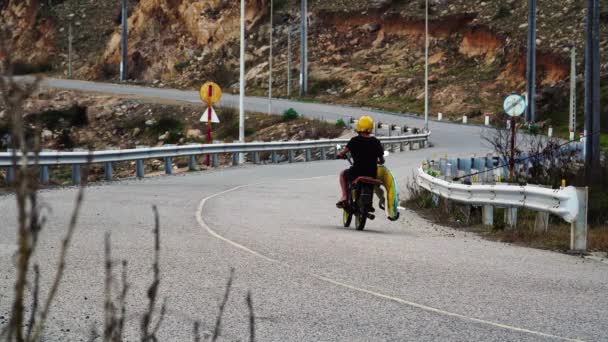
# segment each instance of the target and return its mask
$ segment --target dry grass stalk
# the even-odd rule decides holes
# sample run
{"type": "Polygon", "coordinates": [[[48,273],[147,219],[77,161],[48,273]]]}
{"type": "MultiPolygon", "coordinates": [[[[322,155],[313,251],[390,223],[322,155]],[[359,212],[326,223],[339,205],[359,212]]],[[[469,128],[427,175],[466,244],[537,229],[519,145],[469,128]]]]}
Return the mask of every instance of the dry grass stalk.
{"type": "Polygon", "coordinates": [[[232,286],[234,274],[234,270],[232,267],[230,274],[226,287],[225,291],[224,296],[220,305],[218,314],[216,318],[215,326],[213,332],[211,340],[215,342],[221,334],[221,328],[223,316],[224,311],[229,298],[230,293],[232,286]]]}

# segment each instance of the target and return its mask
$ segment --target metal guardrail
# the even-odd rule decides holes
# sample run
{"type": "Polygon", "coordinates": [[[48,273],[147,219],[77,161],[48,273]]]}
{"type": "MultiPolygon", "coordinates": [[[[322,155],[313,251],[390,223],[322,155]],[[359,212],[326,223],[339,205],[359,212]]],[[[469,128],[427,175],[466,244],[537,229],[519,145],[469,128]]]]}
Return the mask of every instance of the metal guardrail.
{"type": "Polygon", "coordinates": [[[517,216],[516,208],[527,208],[538,212],[554,214],[572,224],[570,249],[579,253],[587,250],[587,214],[588,192],[587,188],[565,187],[560,189],[556,189],[535,185],[512,185],[503,183],[489,184],[463,184],[449,181],[434,176],[432,170],[423,166],[418,169],[416,180],[418,185],[434,194],[450,200],[466,204],[483,206],[482,219],[484,225],[493,225],[493,207],[500,207],[509,209],[506,216],[512,225],[517,216]]]}
{"type": "MultiPolygon", "coordinates": [[[[105,163],[105,180],[112,180],[113,171],[111,163],[130,161],[136,161],[136,171],[137,177],[144,177],[144,159],[165,159],[165,172],[168,174],[172,173],[172,158],[179,157],[190,157],[189,168],[192,170],[196,169],[196,156],[203,155],[211,155],[212,166],[218,166],[218,154],[233,153],[233,162],[237,164],[239,154],[245,153],[250,155],[250,160],[254,163],[260,163],[260,152],[271,152],[271,163],[279,163],[278,152],[287,151],[289,163],[294,161],[294,151],[299,150],[305,151],[305,161],[313,160],[312,149],[320,150],[320,158],[323,160],[327,158],[327,152],[335,149],[337,144],[347,144],[349,139],[328,139],[326,140],[318,140],[275,142],[230,143],[210,144],[196,144],[177,146],[150,147],[119,150],[62,152],[52,151],[43,151],[38,154],[38,161],[34,160],[34,154],[30,155],[27,162],[31,165],[37,165],[41,167],[40,178],[43,183],[47,183],[49,179],[49,166],[72,165],[72,180],[74,184],[80,184],[80,165],[105,163]]],[[[379,137],[380,142],[394,152],[396,145],[402,151],[406,145],[413,148],[416,144],[421,147],[425,147],[431,133],[427,133],[384,137],[379,137]]],[[[13,163],[13,152],[0,152],[0,167],[6,168],[6,180],[11,183],[14,176],[13,163]]],[[[17,158],[21,159],[21,155],[17,152],[17,158]]]]}
{"type": "MultiPolygon", "coordinates": [[[[328,139],[322,140],[275,142],[228,143],[216,144],[198,144],[175,146],[152,147],[131,149],[96,151],[56,152],[40,152],[38,156],[38,165],[44,166],[59,165],[67,165],[95,163],[117,162],[158,158],[169,158],[207,154],[230,153],[246,153],[263,152],[333,148],[338,144],[347,144],[349,139],[328,139]]],[[[406,143],[427,143],[430,133],[423,134],[386,137],[379,138],[382,143],[388,145],[406,143]]],[[[12,167],[12,152],[1,152],[0,157],[0,167],[12,167]]],[[[29,161],[30,165],[35,162],[32,155],[29,161]]]]}

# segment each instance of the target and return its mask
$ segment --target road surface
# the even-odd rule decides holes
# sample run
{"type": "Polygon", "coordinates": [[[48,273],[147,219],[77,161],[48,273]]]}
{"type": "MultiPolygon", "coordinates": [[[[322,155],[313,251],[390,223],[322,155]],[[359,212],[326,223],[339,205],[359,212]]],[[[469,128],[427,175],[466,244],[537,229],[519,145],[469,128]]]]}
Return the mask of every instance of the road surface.
{"type": "MultiPolygon", "coordinates": [[[[158,205],[161,217],[161,297],[167,301],[168,311],[159,333],[160,341],[191,341],[194,321],[201,321],[203,331],[212,331],[230,268],[235,270],[234,284],[223,318],[222,340],[247,340],[248,314],[245,296],[250,290],[257,319],[256,330],[258,341],[604,341],[608,340],[608,265],[576,257],[482,240],[474,235],[434,225],[405,210],[398,222],[390,222],[381,215],[362,232],[341,228],[341,213],[333,207],[339,193],[336,174],[347,165],[343,160],[306,163],[242,167],[89,186],[79,224],[68,258],[68,269],[47,329],[45,340],[80,340],[89,337],[92,325],[100,332],[103,322],[103,239],[106,232],[111,232],[114,260],[127,259],[130,288],[126,340],[138,338],[139,317],[145,306],[145,292],[152,279],[153,226],[152,205],[158,205]]],[[[434,154],[464,155],[485,153],[478,127],[431,122],[434,147],[389,155],[388,166],[396,174],[401,189],[420,161],[434,154]]],[[[51,208],[36,257],[43,271],[43,290],[47,288],[76,192],[72,187],[41,192],[42,201],[51,208]]],[[[14,196],[0,196],[0,275],[0,315],[7,318],[12,290],[15,219],[14,196]]],[[[53,86],[84,88],[88,91],[121,92],[174,100],[195,100],[191,92],[52,81],[53,86]]],[[[327,114],[348,115],[353,110],[323,105],[285,102],[303,114],[333,119],[327,114]]],[[[387,115],[383,119],[422,125],[420,121],[387,115]]],[[[256,110],[254,98],[249,108],[256,110]]]]}

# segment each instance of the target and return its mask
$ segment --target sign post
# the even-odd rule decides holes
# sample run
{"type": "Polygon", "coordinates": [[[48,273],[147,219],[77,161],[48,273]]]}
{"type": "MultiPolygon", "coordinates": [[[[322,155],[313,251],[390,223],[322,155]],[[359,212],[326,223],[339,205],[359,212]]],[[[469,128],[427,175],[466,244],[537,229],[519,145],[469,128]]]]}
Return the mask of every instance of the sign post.
{"type": "Polygon", "coordinates": [[[515,161],[515,152],[516,130],[516,118],[521,115],[526,109],[526,102],[525,98],[520,95],[516,94],[512,94],[505,99],[503,106],[506,114],[510,116],[511,139],[511,150],[509,164],[510,178],[509,182],[513,181],[515,161]]]}
{"type": "MultiPolygon", "coordinates": [[[[221,99],[222,93],[221,88],[216,83],[212,82],[207,82],[201,87],[200,92],[200,97],[202,101],[208,105],[207,111],[202,116],[200,120],[202,122],[207,122],[207,143],[212,143],[212,122],[219,123],[219,120],[213,109],[212,105],[216,103],[221,99]]],[[[210,167],[210,157],[208,154],[206,157],[206,165],[210,167]]]]}

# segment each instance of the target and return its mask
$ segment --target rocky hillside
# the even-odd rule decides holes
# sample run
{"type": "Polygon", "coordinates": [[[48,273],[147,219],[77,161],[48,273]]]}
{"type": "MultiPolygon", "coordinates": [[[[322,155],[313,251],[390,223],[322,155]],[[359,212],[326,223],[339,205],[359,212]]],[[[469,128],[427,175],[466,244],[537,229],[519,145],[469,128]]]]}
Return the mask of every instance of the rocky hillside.
{"type": "MultiPolygon", "coordinates": [[[[310,94],[317,101],[346,103],[407,112],[422,112],[424,64],[424,0],[382,0],[366,1],[344,0],[310,0],[310,94]]],[[[466,114],[470,116],[499,112],[504,94],[525,91],[525,49],[527,26],[527,0],[488,0],[480,3],[463,0],[430,0],[431,107],[433,113],[440,112],[455,116],[466,114]]],[[[129,38],[130,78],[141,83],[194,89],[207,79],[215,80],[229,91],[238,89],[239,1],[217,0],[132,0],[129,21],[129,38]]],[[[117,79],[119,56],[119,5],[104,1],[85,2],[70,0],[48,2],[4,0],[2,16],[17,33],[13,41],[16,54],[24,63],[52,68],[55,73],[65,73],[66,25],[71,17],[76,27],[76,73],[79,78],[102,80],[117,79]]],[[[570,49],[574,46],[578,52],[579,81],[582,80],[585,16],[585,5],[583,1],[560,0],[538,2],[538,55],[539,113],[542,120],[551,120],[555,126],[565,121],[570,49]]],[[[261,95],[267,92],[269,39],[268,0],[247,0],[247,84],[249,93],[261,95]]],[[[274,85],[276,95],[285,97],[287,76],[287,33],[290,28],[298,30],[299,0],[274,0],[274,85]]],[[[292,49],[294,90],[298,71],[298,35],[294,33],[292,49]]],[[[602,37],[607,33],[608,1],[602,1],[602,37]]],[[[608,40],[603,37],[601,47],[605,57],[608,40]]],[[[607,72],[608,64],[603,58],[602,73],[607,72]]]]}

